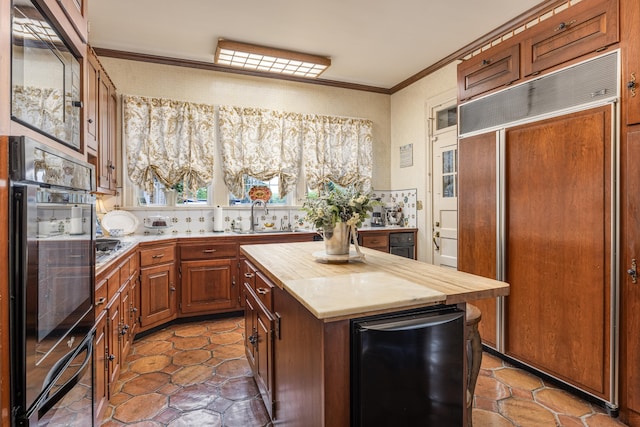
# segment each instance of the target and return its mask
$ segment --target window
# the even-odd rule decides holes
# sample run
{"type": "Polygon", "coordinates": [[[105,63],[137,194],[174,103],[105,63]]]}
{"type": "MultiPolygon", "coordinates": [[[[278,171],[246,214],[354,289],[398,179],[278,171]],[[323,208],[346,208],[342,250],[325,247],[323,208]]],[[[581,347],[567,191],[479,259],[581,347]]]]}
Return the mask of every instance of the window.
{"type": "Polygon", "coordinates": [[[250,204],[251,202],[248,195],[251,188],[255,186],[265,186],[269,188],[272,195],[268,202],[270,205],[287,205],[287,197],[281,198],[279,195],[279,178],[275,177],[267,181],[260,180],[254,177],[245,174],[243,178],[244,182],[244,193],[242,197],[229,193],[229,206],[250,204]]]}
{"type": "Polygon", "coordinates": [[[450,107],[437,111],[436,116],[436,132],[449,128],[449,127],[457,125],[457,108],[455,105],[450,107]]]}
{"type": "Polygon", "coordinates": [[[138,204],[144,206],[162,206],[201,205],[207,205],[209,198],[209,187],[200,188],[195,192],[190,191],[185,189],[182,182],[174,185],[172,189],[168,189],[156,179],[154,179],[154,190],[151,194],[138,186],[138,204]]]}

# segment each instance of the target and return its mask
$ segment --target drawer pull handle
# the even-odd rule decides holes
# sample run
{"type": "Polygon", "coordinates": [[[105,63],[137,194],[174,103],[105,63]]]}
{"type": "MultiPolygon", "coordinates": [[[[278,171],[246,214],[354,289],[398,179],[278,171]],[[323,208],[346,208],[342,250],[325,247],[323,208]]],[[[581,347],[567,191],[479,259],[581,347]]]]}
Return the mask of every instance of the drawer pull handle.
{"type": "Polygon", "coordinates": [[[258,294],[265,295],[268,293],[268,290],[264,288],[256,288],[256,291],[258,294]]]}
{"type": "Polygon", "coordinates": [[[98,306],[104,304],[106,302],[106,298],[104,297],[99,298],[96,302],[96,306],[98,306]]]}
{"type": "Polygon", "coordinates": [[[152,258],[155,259],[161,258],[164,257],[164,254],[155,254],[157,255],[153,255],[152,258]]]}
{"type": "Polygon", "coordinates": [[[216,252],[216,249],[206,249],[201,251],[203,252],[201,253],[211,253],[216,252]]]}
{"type": "Polygon", "coordinates": [[[254,276],[254,274],[252,273],[244,273],[244,277],[247,278],[253,278],[254,276]]]}
{"type": "Polygon", "coordinates": [[[555,29],[554,31],[559,31],[563,30],[567,28],[576,22],[576,20],[573,20],[566,23],[565,22],[561,22],[555,29]]]}

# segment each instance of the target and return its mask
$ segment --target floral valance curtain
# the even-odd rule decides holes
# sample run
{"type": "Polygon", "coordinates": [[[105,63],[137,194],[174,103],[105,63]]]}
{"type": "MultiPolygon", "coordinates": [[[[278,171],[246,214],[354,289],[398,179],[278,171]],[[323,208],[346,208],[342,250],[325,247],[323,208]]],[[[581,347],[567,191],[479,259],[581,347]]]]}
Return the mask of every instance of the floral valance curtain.
{"type": "Polygon", "coordinates": [[[369,120],[349,118],[313,115],[304,117],[302,123],[303,155],[307,185],[311,188],[318,188],[324,183],[331,181],[343,186],[353,185],[366,191],[371,187],[372,169],[372,122],[369,120]]]}
{"type": "Polygon", "coordinates": [[[227,106],[220,106],[219,110],[220,138],[222,153],[223,171],[225,183],[234,195],[241,197],[245,192],[243,175],[247,174],[262,180],[268,180],[279,176],[279,190],[281,198],[295,188],[298,179],[300,167],[300,152],[301,142],[300,138],[301,118],[299,114],[254,108],[246,108],[227,106]]]}
{"type": "Polygon", "coordinates": [[[181,181],[192,191],[210,184],[213,179],[213,173],[216,133],[215,112],[213,106],[158,98],[124,95],[123,99],[124,129],[124,142],[127,159],[129,177],[136,184],[144,188],[149,192],[153,191],[154,177],[169,189],[181,181]]]}
{"type": "Polygon", "coordinates": [[[331,181],[343,186],[354,185],[365,190],[370,188],[372,173],[372,121],[363,119],[289,113],[262,109],[221,106],[219,110],[220,136],[225,184],[237,196],[244,195],[243,175],[247,174],[262,180],[268,180],[278,176],[280,180],[280,195],[284,196],[296,186],[302,161],[305,167],[305,177],[310,188],[318,188],[324,183],[331,181]]]}

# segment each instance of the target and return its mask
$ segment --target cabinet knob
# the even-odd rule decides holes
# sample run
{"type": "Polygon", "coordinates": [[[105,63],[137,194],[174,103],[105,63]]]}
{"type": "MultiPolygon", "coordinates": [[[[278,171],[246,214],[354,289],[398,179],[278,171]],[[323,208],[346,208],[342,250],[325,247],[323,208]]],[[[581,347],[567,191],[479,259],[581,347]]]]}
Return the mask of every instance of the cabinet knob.
{"type": "Polygon", "coordinates": [[[554,31],[560,31],[564,30],[576,22],[575,20],[571,20],[573,21],[566,22],[562,22],[556,27],[554,31]]]}
{"type": "Polygon", "coordinates": [[[106,298],[104,297],[99,298],[96,302],[96,306],[98,306],[104,304],[106,302],[106,298]]]}
{"type": "Polygon", "coordinates": [[[201,251],[203,252],[201,253],[212,253],[216,252],[216,249],[206,249],[201,251]]]}
{"type": "Polygon", "coordinates": [[[115,360],[115,355],[111,354],[106,358],[110,361],[110,362],[115,360]]]}
{"type": "Polygon", "coordinates": [[[255,346],[257,344],[258,338],[257,340],[257,336],[255,333],[248,337],[248,341],[255,346]]]}
{"type": "Polygon", "coordinates": [[[171,292],[175,292],[176,290],[177,289],[173,286],[170,286],[170,290],[171,292]]]}
{"type": "Polygon", "coordinates": [[[256,291],[258,294],[265,295],[268,293],[268,290],[264,288],[256,288],[256,291]]]}
{"type": "Polygon", "coordinates": [[[94,123],[93,122],[93,119],[90,118],[86,121],[90,124],[94,123]]]}
{"type": "Polygon", "coordinates": [[[485,66],[490,64],[491,62],[491,60],[489,59],[485,59],[482,61],[482,65],[486,65],[485,66]]]}
{"type": "Polygon", "coordinates": [[[244,277],[247,278],[253,278],[254,276],[254,274],[252,273],[244,273],[244,277]]]}

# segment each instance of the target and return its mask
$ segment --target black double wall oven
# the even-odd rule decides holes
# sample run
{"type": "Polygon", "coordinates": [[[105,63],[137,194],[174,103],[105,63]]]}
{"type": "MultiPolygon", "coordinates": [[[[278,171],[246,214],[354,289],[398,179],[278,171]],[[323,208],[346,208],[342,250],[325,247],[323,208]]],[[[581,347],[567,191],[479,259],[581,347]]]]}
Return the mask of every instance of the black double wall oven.
{"type": "Polygon", "coordinates": [[[95,202],[91,191],[95,191],[95,174],[93,166],[65,155],[46,145],[40,144],[26,137],[11,137],[10,142],[10,267],[11,305],[11,400],[13,425],[20,426],[70,425],[93,426],[93,370],[92,359],[94,329],[93,293],[95,274],[95,202]]]}

